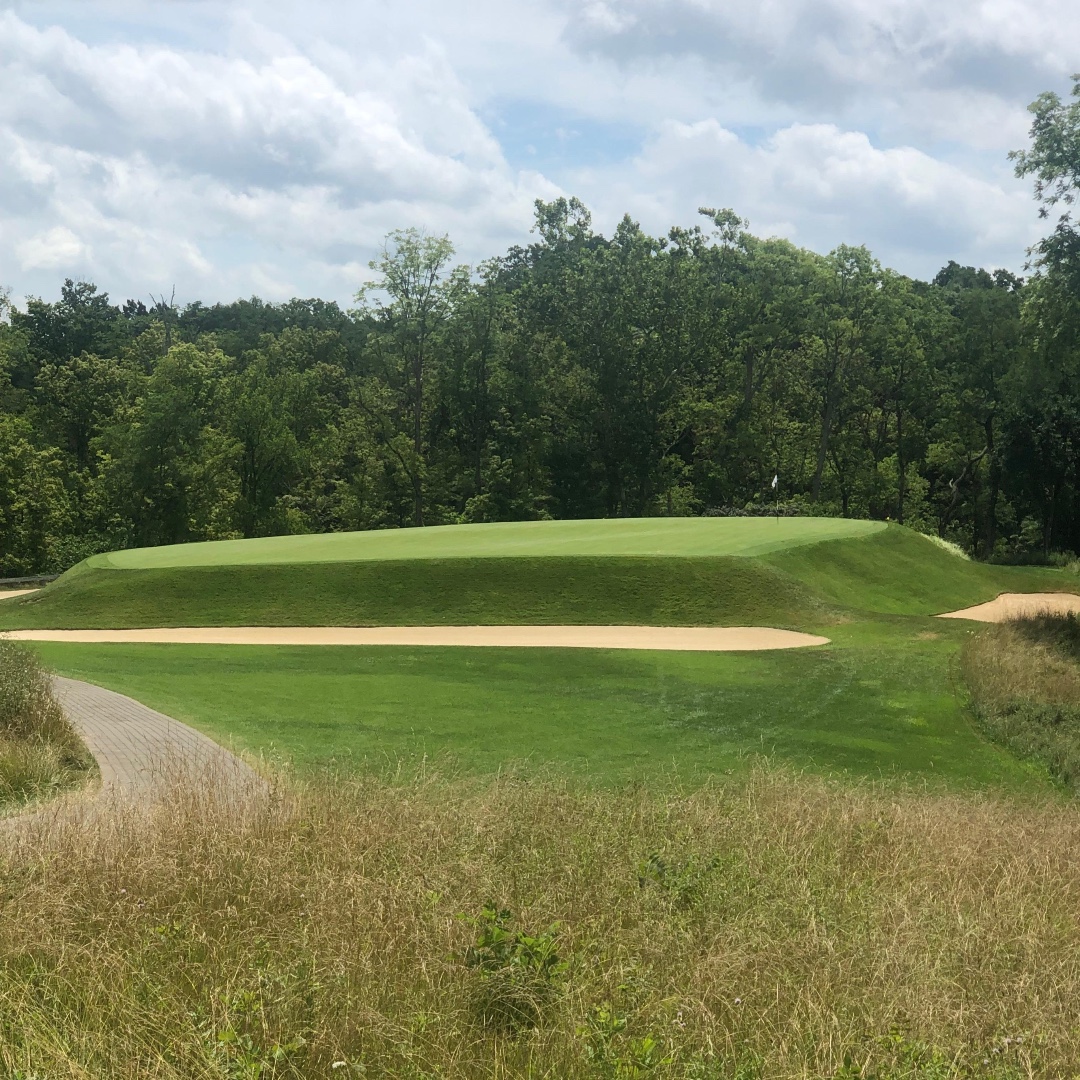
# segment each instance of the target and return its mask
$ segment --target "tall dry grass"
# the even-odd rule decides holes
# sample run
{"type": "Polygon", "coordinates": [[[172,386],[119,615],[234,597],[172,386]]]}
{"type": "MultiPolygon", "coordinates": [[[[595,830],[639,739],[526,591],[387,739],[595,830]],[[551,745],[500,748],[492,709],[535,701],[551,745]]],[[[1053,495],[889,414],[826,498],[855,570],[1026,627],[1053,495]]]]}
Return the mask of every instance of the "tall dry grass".
{"type": "Polygon", "coordinates": [[[990,627],[972,636],[961,651],[961,666],[976,715],[989,735],[1015,752],[1042,761],[1058,779],[1075,790],[1080,784],[1080,663],[1080,621],[1073,615],[1046,614],[1017,619],[990,627]]]}
{"type": "Polygon", "coordinates": [[[51,680],[32,651],[13,642],[0,639],[0,810],[46,796],[80,781],[93,769],[92,759],[64,714],[53,693],[51,680]]]}
{"type": "Polygon", "coordinates": [[[255,795],[247,806],[207,783],[182,785],[158,810],[113,808],[78,822],[62,815],[25,836],[0,859],[0,1076],[45,1078],[490,1077],[1068,1077],[1080,1074],[1080,809],[1069,804],[854,787],[764,770],[693,793],[574,790],[544,782],[337,779],[255,795]]]}

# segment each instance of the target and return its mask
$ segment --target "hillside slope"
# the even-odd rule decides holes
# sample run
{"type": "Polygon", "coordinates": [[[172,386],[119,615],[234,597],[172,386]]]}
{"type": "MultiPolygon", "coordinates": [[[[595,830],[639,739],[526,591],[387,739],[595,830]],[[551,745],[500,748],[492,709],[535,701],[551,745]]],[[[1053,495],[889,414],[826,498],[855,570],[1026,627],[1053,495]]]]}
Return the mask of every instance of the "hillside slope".
{"type": "MultiPolygon", "coordinates": [[[[582,543],[597,544],[599,532],[580,530],[574,544],[547,543],[548,555],[499,554],[498,538],[482,534],[484,555],[433,558],[376,556],[362,561],[222,562],[229,552],[195,551],[196,565],[161,565],[121,570],[114,564],[136,553],[125,552],[89,559],[37,594],[0,605],[0,628],[110,628],[150,626],[551,624],[768,625],[793,628],[826,625],[857,612],[927,615],[989,600],[1002,591],[1080,591],[1080,580],[1061,571],[981,565],[957,558],[908,529],[891,525],[846,538],[808,541],[807,519],[770,522],[772,550],[758,554],[693,554],[696,518],[669,532],[670,548],[661,554],[626,554],[658,542],[643,529],[609,555],[557,553],[582,543]]],[[[761,532],[747,529],[741,535],[743,551],[761,551],[761,532]]],[[[159,564],[181,559],[183,547],[160,549],[159,564]]],[[[397,533],[376,534],[383,551],[397,533]]],[[[594,523],[527,523],[545,527],[594,523]]],[[[526,546],[537,549],[542,528],[526,546]]],[[[728,531],[728,548],[740,547],[728,531]]],[[[134,561],[152,561],[146,553],[134,561]]]]}

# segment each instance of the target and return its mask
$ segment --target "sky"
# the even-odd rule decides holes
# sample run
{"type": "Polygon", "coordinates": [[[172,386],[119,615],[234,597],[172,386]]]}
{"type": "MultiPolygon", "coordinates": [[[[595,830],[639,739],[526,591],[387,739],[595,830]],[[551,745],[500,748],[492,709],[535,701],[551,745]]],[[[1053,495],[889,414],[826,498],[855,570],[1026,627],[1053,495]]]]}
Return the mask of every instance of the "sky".
{"type": "Polygon", "coordinates": [[[608,234],[626,212],[653,234],[697,222],[699,206],[732,207],[760,236],[780,236],[823,253],[840,244],[866,244],[886,266],[927,279],[948,261],[1021,271],[1026,249],[1042,232],[1028,181],[1015,179],[1007,153],[1026,145],[1030,102],[1045,89],[1067,94],[1080,63],[1080,5],[1073,0],[535,0],[261,0],[257,5],[229,0],[0,0],[0,281],[18,302],[30,294],[54,300],[65,277],[94,281],[118,301],[176,291],[177,303],[320,296],[349,304],[390,230],[413,226],[452,237],[460,260],[473,264],[530,240],[534,200],[575,194],[591,208],[595,227],[608,234]]]}

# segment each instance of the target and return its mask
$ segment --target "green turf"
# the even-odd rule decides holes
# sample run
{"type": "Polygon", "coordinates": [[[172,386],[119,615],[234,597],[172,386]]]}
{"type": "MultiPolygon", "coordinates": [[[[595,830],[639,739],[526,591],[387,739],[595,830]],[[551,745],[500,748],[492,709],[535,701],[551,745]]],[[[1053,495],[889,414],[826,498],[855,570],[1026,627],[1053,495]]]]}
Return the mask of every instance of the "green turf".
{"type": "Polygon", "coordinates": [[[730,625],[767,623],[785,627],[822,618],[824,610],[807,589],[784,574],[753,559],[719,558],[561,558],[418,560],[387,562],[239,566],[117,571],[90,569],[65,577],[37,595],[0,604],[0,627],[100,627],[214,625],[355,625],[576,624],[730,625]]]}
{"type": "Polygon", "coordinates": [[[825,541],[752,556],[603,556],[439,558],[284,564],[271,563],[115,570],[84,562],[40,593],[0,603],[0,629],[224,625],[427,625],[531,623],[540,624],[770,625],[791,628],[852,618],[852,613],[932,614],[986,601],[1002,591],[1077,590],[1080,579],[1061,570],[988,566],[959,559],[910,530],[891,526],[860,537],[825,541]]]}
{"type": "Polygon", "coordinates": [[[832,627],[835,644],[825,649],[749,654],[669,653],[547,649],[485,649],[40,645],[44,659],[58,671],[125,692],[228,743],[281,756],[302,768],[333,762],[376,768],[426,757],[444,768],[483,773],[510,766],[550,767],[605,783],[677,775],[685,781],[737,768],[762,754],[816,770],[1015,787],[1042,783],[1031,770],[985,742],[967,722],[948,672],[963,626],[917,619],[832,627]]]}
{"type": "Polygon", "coordinates": [[[872,534],[885,526],[879,522],[830,518],[646,518],[492,523],[313,535],[283,536],[126,550],[92,557],[88,562],[94,567],[123,569],[268,564],[283,564],[422,559],[593,556],[749,556],[819,541],[872,534]]]}
{"type": "Polygon", "coordinates": [[[962,559],[910,530],[894,525],[868,539],[827,543],[765,555],[760,561],[795,579],[825,603],[853,611],[892,614],[923,615],[938,614],[981,603],[1007,591],[1027,592],[1046,591],[1080,592],[1080,578],[1061,569],[993,565],[962,559]]]}

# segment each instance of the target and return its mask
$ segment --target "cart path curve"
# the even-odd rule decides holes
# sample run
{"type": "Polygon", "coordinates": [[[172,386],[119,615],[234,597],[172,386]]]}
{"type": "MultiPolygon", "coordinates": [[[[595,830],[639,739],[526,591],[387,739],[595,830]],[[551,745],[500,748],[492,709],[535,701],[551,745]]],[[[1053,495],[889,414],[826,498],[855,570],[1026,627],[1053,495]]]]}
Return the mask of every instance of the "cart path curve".
{"type": "Polygon", "coordinates": [[[537,625],[517,626],[479,625],[473,626],[327,627],[214,627],[60,630],[13,630],[0,633],[0,637],[21,640],[108,643],[167,643],[180,644],[401,646],[548,647],[684,651],[753,651],[827,645],[829,638],[788,630],[765,627],[681,627],[570,625],[537,625]]]}
{"type": "Polygon", "coordinates": [[[56,698],[99,765],[102,792],[133,798],[150,796],[177,776],[179,770],[197,775],[212,771],[235,783],[248,784],[258,781],[257,774],[237,756],[194,729],[123,695],[92,684],[56,676],[54,682],[56,698]]]}

